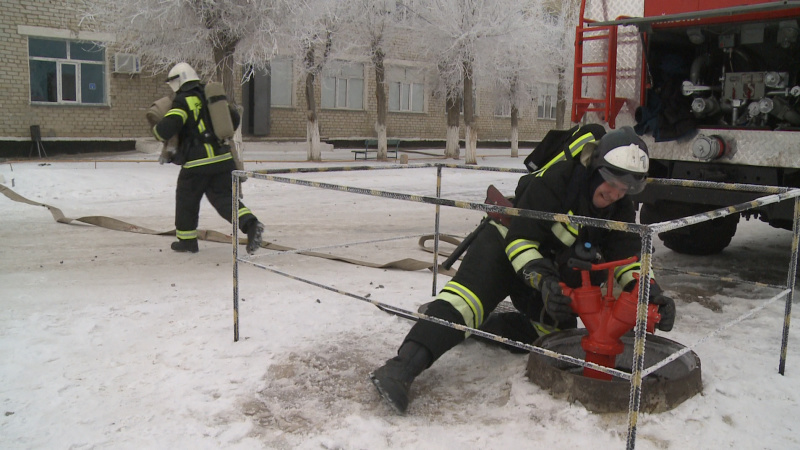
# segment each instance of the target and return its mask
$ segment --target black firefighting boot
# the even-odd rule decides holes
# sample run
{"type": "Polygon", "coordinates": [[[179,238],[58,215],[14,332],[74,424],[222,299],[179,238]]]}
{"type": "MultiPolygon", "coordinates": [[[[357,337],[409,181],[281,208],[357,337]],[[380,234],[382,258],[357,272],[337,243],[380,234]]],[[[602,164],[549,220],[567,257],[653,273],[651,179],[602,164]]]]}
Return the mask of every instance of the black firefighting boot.
{"type": "Polygon", "coordinates": [[[260,248],[262,240],[262,235],[265,228],[261,222],[257,220],[253,220],[248,226],[247,231],[248,241],[246,247],[247,253],[251,255],[255,253],[258,248],[260,248]]]}
{"type": "Polygon", "coordinates": [[[171,249],[177,252],[185,252],[196,253],[199,251],[197,239],[179,239],[179,240],[171,244],[171,249]]]}
{"type": "Polygon", "coordinates": [[[382,366],[369,375],[371,380],[384,400],[388,402],[391,407],[400,414],[405,414],[409,403],[409,392],[411,384],[418,375],[432,364],[433,358],[429,350],[423,346],[413,341],[406,341],[401,346],[396,357],[390,359],[382,366]]]}

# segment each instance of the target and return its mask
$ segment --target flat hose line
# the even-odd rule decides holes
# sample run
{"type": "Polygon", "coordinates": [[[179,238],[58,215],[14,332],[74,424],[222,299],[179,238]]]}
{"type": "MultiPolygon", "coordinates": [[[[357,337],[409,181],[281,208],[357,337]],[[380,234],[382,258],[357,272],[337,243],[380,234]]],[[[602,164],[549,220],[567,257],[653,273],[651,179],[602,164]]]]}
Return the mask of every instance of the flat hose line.
{"type": "MultiPolygon", "coordinates": [[[[135,225],[121,220],[103,216],[87,216],[76,218],[69,218],[58,207],[30,200],[18,194],[6,186],[0,184],[0,192],[13,201],[43,207],[48,209],[56,222],[66,224],[74,222],[80,222],[111,230],[162,236],[175,236],[175,229],[167,231],[159,231],[135,225]]],[[[410,258],[406,258],[382,264],[365,261],[328,254],[308,251],[300,251],[299,254],[344,262],[351,264],[381,269],[397,269],[406,271],[433,270],[433,263],[410,258]]],[[[198,239],[211,242],[226,243],[231,243],[232,236],[213,230],[202,230],[198,229],[198,239]]],[[[296,249],[269,242],[262,242],[261,247],[269,250],[280,251],[292,251],[296,249]]],[[[420,237],[419,244],[425,251],[433,252],[424,246],[425,242],[434,236],[428,235],[420,237]]],[[[452,269],[447,270],[440,266],[438,272],[452,277],[456,271],[452,269]]],[[[449,236],[440,236],[441,240],[457,245],[459,241],[449,236]]],[[[246,238],[241,238],[238,243],[241,245],[246,243],[246,238]]],[[[448,255],[440,251],[440,254],[448,255]]]]}

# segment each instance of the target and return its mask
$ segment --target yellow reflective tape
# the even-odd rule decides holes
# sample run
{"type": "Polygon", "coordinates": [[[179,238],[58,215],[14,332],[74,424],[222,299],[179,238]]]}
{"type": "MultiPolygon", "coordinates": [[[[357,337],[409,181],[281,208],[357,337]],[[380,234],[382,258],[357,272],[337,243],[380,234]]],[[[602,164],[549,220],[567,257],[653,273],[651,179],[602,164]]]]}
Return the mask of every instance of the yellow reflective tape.
{"type": "MultiPolygon", "coordinates": [[[[569,145],[569,149],[573,157],[578,154],[586,143],[594,141],[594,137],[592,133],[586,133],[575,140],[569,145]]],[[[541,177],[546,170],[553,165],[558,162],[566,160],[565,153],[563,150],[549,162],[535,172],[537,177],[541,177]]]]}
{"type": "MultiPolygon", "coordinates": [[[[573,245],[577,239],[578,234],[578,230],[574,227],[567,223],[559,222],[555,222],[551,228],[551,230],[558,240],[564,244],[569,247],[573,245]]],[[[568,217],[573,215],[572,211],[568,211],[568,217]]]]}
{"type": "Polygon", "coordinates": [[[163,142],[166,140],[162,137],[161,137],[157,131],[157,125],[153,127],[152,131],[156,139],[161,142],[163,142]]]}
{"type": "MultiPolygon", "coordinates": [[[[614,269],[615,278],[619,286],[623,287],[635,279],[634,274],[635,272],[639,272],[641,268],[641,264],[638,262],[636,262],[625,266],[621,266],[614,269]]],[[[650,279],[653,280],[655,279],[652,269],[650,271],[650,279]]]]}
{"type": "Polygon", "coordinates": [[[474,328],[479,328],[483,321],[483,307],[479,298],[470,290],[464,286],[454,281],[449,281],[443,288],[437,298],[444,300],[451,304],[461,313],[465,320],[465,324],[474,328]],[[472,320],[470,321],[465,312],[467,306],[472,320]],[[442,296],[448,293],[454,294],[456,297],[442,296]]]}
{"type": "Polygon", "coordinates": [[[549,334],[560,330],[558,328],[534,321],[531,321],[531,323],[540,337],[549,334]]]}
{"type": "Polygon", "coordinates": [[[569,147],[572,152],[573,156],[577,155],[585,144],[591,142],[595,140],[593,134],[589,132],[581,136],[577,139],[571,143],[569,147]]]}
{"type": "Polygon", "coordinates": [[[177,108],[173,108],[175,109],[171,109],[165,114],[164,118],[165,117],[172,115],[177,116],[181,118],[182,123],[185,123],[187,118],[188,118],[187,113],[181,109],[177,108]]]}
{"type": "Polygon", "coordinates": [[[198,97],[194,96],[189,96],[185,100],[189,109],[193,114],[194,120],[199,123],[200,113],[202,106],[202,101],[198,97]]]}
{"type": "Polygon", "coordinates": [[[503,238],[505,239],[507,235],[508,231],[508,228],[501,224],[493,220],[489,222],[495,226],[500,233],[503,238]]]}
{"type": "Polygon", "coordinates": [[[523,252],[529,249],[538,249],[539,243],[535,241],[526,240],[522,239],[516,239],[507,246],[505,250],[507,256],[509,260],[513,260],[518,254],[523,252]]]}
{"type": "Polygon", "coordinates": [[[201,118],[198,123],[198,130],[201,134],[205,132],[206,131],[206,127],[203,120],[201,118]]]}
{"type": "Polygon", "coordinates": [[[511,262],[515,272],[519,272],[524,266],[530,262],[536,260],[544,258],[537,249],[530,249],[522,253],[521,253],[511,262]]]}
{"type": "Polygon", "coordinates": [[[576,236],[571,233],[563,223],[559,222],[555,222],[551,228],[551,230],[557,239],[561,242],[568,247],[572,246],[576,240],[576,236]]]}
{"type": "Polygon", "coordinates": [[[224,154],[209,158],[205,158],[191,161],[186,163],[182,167],[186,168],[190,168],[205,165],[219,162],[227,160],[232,159],[232,156],[229,152],[224,154]]]}
{"type": "MultiPolygon", "coordinates": [[[[461,314],[464,319],[465,324],[474,323],[474,314],[472,310],[464,301],[460,296],[449,292],[442,291],[437,295],[436,299],[445,301],[450,304],[461,314]]],[[[465,332],[465,338],[469,336],[470,332],[465,332]]]]}
{"type": "Polygon", "coordinates": [[[238,209],[238,216],[240,219],[243,215],[250,214],[251,214],[251,210],[249,208],[245,207],[238,209]]]}
{"type": "Polygon", "coordinates": [[[198,234],[196,228],[195,230],[191,230],[187,231],[183,230],[176,230],[176,237],[181,240],[196,239],[198,234]]]}

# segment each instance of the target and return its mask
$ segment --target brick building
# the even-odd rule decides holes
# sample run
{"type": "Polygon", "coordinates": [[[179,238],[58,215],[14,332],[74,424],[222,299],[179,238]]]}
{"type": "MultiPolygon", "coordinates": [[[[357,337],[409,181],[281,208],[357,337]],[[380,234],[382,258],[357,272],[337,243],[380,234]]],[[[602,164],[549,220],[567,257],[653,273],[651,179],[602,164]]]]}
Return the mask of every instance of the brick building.
{"type": "MultiPolygon", "coordinates": [[[[22,145],[30,146],[31,126],[39,125],[44,141],[106,142],[131,141],[151,136],[143,115],[153,100],[172,93],[164,83],[165,75],[139,71],[137,57],[114,52],[114,35],[89,31],[82,28],[74,6],[78,0],[8,0],[3,2],[3,13],[0,17],[0,55],[5,68],[0,74],[0,107],[3,113],[0,129],[0,157],[7,156],[16,145],[17,154],[22,145]]],[[[274,58],[270,75],[258,74],[237,93],[237,102],[245,107],[244,135],[304,140],[306,134],[304,85],[298,66],[300,62],[284,56],[274,58]]],[[[322,139],[327,140],[361,139],[375,136],[376,107],[374,68],[355,60],[333,65],[317,80],[315,89],[322,139]]],[[[446,134],[445,100],[432,94],[424,73],[411,56],[398,52],[386,61],[390,112],[387,118],[387,133],[389,137],[444,141],[446,134]]],[[[555,83],[542,83],[532,99],[531,107],[520,111],[519,141],[536,141],[555,125],[555,83]]],[[[508,141],[510,136],[509,107],[494,101],[490,93],[477,90],[475,127],[480,141],[508,141]]]]}

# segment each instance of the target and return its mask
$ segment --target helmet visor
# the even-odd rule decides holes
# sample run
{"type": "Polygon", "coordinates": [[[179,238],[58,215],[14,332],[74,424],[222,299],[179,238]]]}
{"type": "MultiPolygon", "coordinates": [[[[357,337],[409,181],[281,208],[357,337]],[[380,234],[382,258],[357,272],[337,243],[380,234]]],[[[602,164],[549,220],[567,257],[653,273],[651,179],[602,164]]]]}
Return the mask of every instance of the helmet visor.
{"type": "Polygon", "coordinates": [[[637,194],[643,191],[646,184],[646,174],[638,174],[614,171],[606,167],[600,167],[598,170],[603,179],[613,187],[623,191],[627,194],[637,194]]]}

